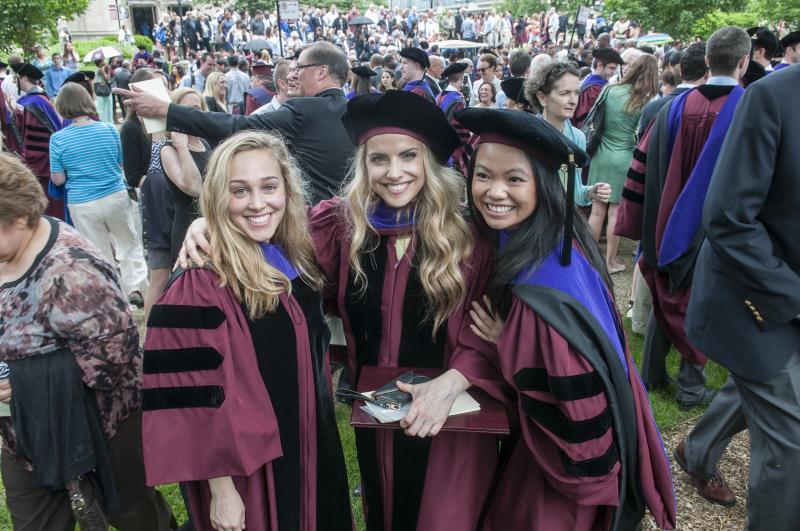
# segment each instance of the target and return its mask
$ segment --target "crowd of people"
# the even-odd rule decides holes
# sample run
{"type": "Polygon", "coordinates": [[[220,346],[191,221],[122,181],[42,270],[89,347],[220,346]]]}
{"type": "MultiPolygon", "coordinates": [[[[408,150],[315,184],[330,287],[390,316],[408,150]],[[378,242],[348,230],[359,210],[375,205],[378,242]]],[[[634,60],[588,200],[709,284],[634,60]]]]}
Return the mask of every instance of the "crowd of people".
{"type": "Polygon", "coordinates": [[[778,36],[767,28],[726,27],[690,44],[640,45],[638,23],[593,14],[581,25],[553,9],[534,17],[512,17],[510,13],[356,8],[344,12],[312,8],[288,24],[262,11],[169,14],[155,27],[135,28],[155,41],[130,59],[97,59],[95,72],[80,71],[68,38],[58,55],[8,56],[0,101],[3,149],[0,159],[0,399],[11,411],[0,419],[2,479],[14,528],[156,530],[352,529],[347,470],[334,411],[334,395],[348,400],[366,367],[426,368],[440,375],[424,383],[394,385],[413,399],[398,429],[354,428],[362,505],[367,530],[485,529],[636,530],[648,510],[659,529],[678,526],[669,460],[646,391],[665,388],[682,408],[709,407],[689,436],[669,451],[703,498],[723,506],[737,501],[716,466],[733,434],[750,430],[749,528],[800,529],[797,514],[785,510],[798,496],[799,448],[800,247],[796,244],[796,184],[800,31],[778,36]],[[458,395],[477,387],[506,409],[510,436],[446,430],[447,416],[458,395]],[[190,520],[179,523],[155,486],[179,482],[190,520]],[[624,269],[635,269],[629,308],[616,308],[611,280],[624,269]],[[636,368],[623,324],[627,309],[633,332],[645,335],[642,367],[636,368]],[[709,358],[730,370],[719,393],[707,387],[704,368],[709,358]],[[171,101],[134,88],[148,79],[164,84],[171,101]],[[618,255],[620,237],[639,242],[635,262],[618,255]],[[673,345],[682,358],[674,381],[667,373],[665,358],[673,345]],[[147,327],[142,339],[131,307],[141,306],[147,327]],[[334,388],[330,367],[342,367],[334,388]]]}

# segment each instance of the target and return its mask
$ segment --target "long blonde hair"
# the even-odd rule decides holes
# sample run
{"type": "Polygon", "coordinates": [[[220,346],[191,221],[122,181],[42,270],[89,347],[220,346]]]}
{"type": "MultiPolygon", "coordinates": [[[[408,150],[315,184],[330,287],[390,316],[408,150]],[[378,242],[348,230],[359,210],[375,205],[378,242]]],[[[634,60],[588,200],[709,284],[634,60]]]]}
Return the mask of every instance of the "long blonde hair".
{"type": "Polygon", "coordinates": [[[291,282],[288,277],[266,262],[259,244],[248,237],[231,220],[229,210],[229,197],[230,167],[235,156],[241,153],[256,150],[267,150],[274,156],[280,167],[286,193],[285,211],[271,242],[280,245],[306,284],[318,291],[322,289],[322,277],[314,258],[314,248],[309,232],[305,207],[306,193],[299,169],[282,139],[277,135],[263,132],[245,131],[230,137],[215,149],[209,161],[200,199],[200,209],[208,224],[212,266],[220,277],[220,287],[230,285],[237,299],[247,307],[250,318],[255,319],[276,310],[281,292],[291,294],[291,282]]]}
{"type": "Polygon", "coordinates": [[[227,105],[225,100],[221,99],[220,93],[217,85],[217,80],[220,78],[225,78],[224,74],[217,71],[212,71],[206,79],[206,80],[203,92],[203,96],[212,98],[216,101],[220,108],[221,108],[227,112],[227,105]]]}
{"type": "Polygon", "coordinates": [[[659,78],[658,77],[658,61],[653,55],[647,54],[643,54],[635,59],[632,65],[629,67],[619,85],[630,85],[630,96],[625,107],[625,111],[631,114],[639,111],[657,94],[659,78]]]}
{"type": "MultiPolygon", "coordinates": [[[[473,236],[466,222],[460,213],[459,205],[465,193],[464,179],[451,168],[441,165],[425,145],[421,143],[425,176],[425,183],[417,198],[414,214],[416,225],[415,235],[419,277],[427,302],[424,319],[432,321],[434,334],[450,315],[465,300],[467,289],[460,263],[467,260],[473,249],[473,236]]],[[[378,196],[372,192],[367,173],[366,162],[366,149],[365,144],[358,147],[342,194],[348,207],[351,241],[349,256],[350,267],[354,274],[355,284],[364,292],[367,287],[366,275],[361,265],[361,255],[375,249],[379,244],[378,234],[369,221],[368,215],[379,202],[378,196]]]]}

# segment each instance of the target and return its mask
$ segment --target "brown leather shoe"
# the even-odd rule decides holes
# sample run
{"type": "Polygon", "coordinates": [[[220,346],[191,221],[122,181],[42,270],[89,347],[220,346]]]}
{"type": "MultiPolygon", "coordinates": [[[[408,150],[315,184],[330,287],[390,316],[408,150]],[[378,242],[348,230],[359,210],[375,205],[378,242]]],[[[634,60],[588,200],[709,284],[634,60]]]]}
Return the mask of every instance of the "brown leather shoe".
{"type": "Polygon", "coordinates": [[[705,478],[691,473],[688,468],[685,453],[685,442],[681,440],[672,454],[681,469],[689,475],[692,483],[700,496],[713,503],[728,507],[735,505],[736,501],[736,496],[728,486],[719,470],[716,470],[711,478],[705,478]]]}

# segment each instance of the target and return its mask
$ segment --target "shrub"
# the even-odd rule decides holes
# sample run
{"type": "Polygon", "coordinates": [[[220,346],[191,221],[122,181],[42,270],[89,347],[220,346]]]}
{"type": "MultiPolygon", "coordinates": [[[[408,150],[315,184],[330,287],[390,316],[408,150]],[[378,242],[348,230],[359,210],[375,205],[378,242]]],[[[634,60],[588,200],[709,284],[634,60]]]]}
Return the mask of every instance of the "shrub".
{"type": "Polygon", "coordinates": [[[134,44],[137,48],[142,45],[145,46],[148,52],[152,52],[153,47],[153,43],[149,37],[142,35],[133,35],[134,39],[134,44]]]}
{"type": "MultiPolygon", "coordinates": [[[[137,52],[134,46],[121,46],[116,42],[116,37],[112,36],[98,39],[82,41],[78,40],[73,41],[73,46],[76,53],[80,56],[80,60],[83,61],[84,57],[91,51],[99,47],[106,46],[112,47],[122,52],[123,57],[130,59],[137,52]]],[[[50,47],[48,51],[50,53],[60,52],[58,45],[50,47]]]]}

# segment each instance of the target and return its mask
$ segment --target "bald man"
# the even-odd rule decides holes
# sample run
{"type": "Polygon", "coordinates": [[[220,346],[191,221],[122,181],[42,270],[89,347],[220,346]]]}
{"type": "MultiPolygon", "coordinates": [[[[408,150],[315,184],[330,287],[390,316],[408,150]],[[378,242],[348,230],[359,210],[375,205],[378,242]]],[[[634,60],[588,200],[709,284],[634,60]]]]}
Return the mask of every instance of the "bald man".
{"type": "Polygon", "coordinates": [[[436,99],[442,91],[442,74],[445,68],[445,60],[440,56],[433,55],[429,56],[430,66],[427,70],[424,78],[430,87],[436,99]]]}

